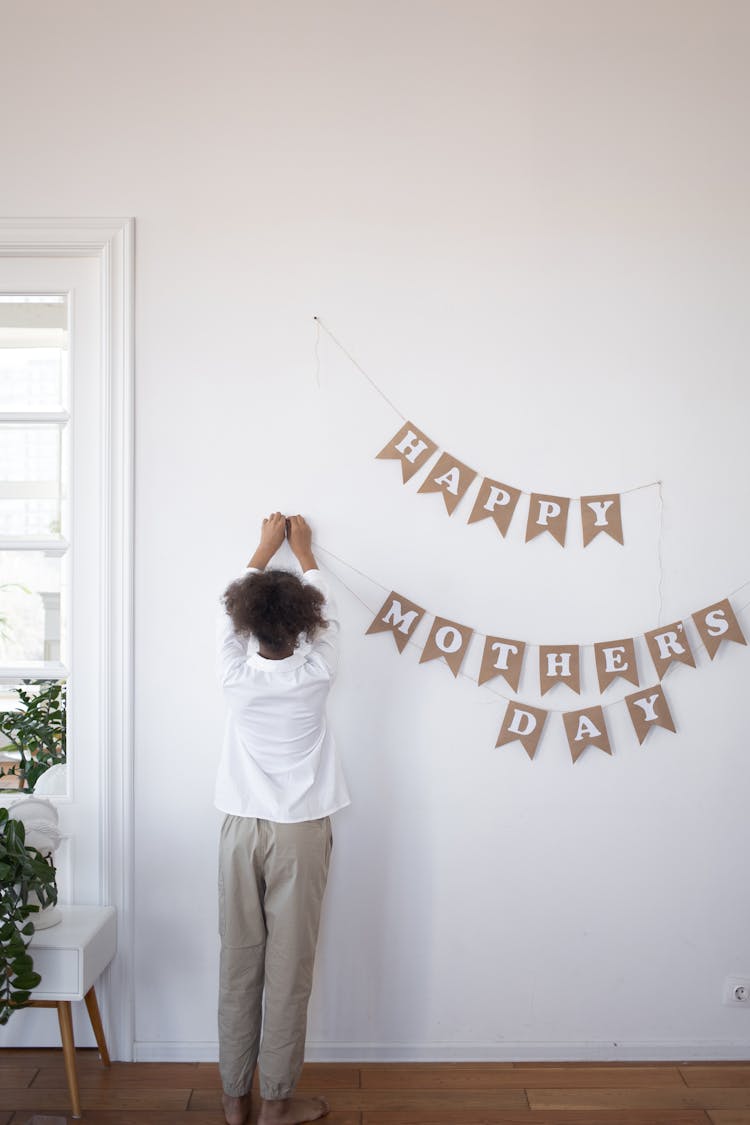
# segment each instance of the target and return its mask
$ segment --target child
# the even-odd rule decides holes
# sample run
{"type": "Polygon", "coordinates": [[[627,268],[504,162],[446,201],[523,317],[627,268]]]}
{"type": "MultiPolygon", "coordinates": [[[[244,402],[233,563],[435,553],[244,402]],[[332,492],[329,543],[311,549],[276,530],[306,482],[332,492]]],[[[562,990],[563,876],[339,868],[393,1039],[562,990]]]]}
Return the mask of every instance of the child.
{"type": "Polygon", "coordinates": [[[219,866],[219,918],[221,942],[219,1013],[220,1065],[227,1125],[244,1125],[250,1114],[250,1088],[257,1061],[260,1073],[261,1107],[257,1125],[294,1125],[324,1117],[330,1110],[323,1098],[300,1099],[291,1097],[303,1064],[308,1004],[321,907],[332,844],[330,814],[350,803],[346,784],[326,720],[326,701],[336,669],[338,623],[312,552],[310,528],[301,516],[286,518],[278,512],[264,519],[260,541],[244,575],[226,589],[218,633],[219,675],[228,709],[223,749],[216,782],[215,805],[226,814],[221,831],[219,866]],[[265,569],[286,536],[303,574],[265,569]]]}

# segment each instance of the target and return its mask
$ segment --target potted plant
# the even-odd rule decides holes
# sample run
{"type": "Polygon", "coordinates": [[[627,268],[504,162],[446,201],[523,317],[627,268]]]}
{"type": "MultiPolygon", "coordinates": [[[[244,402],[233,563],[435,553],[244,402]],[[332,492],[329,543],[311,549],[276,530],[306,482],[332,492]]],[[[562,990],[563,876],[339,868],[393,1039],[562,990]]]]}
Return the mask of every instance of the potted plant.
{"type": "Polygon", "coordinates": [[[33,989],[40,983],[41,977],[34,969],[28,946],[34,933],[33,914],[57,902],[57,893],[54,865],[50,856],[46,856],[36,848],[26,843],[26,831],[24,823],[10,815],[7,808],[0,808],[0,1025],[7,1023],[14,1009],[27,1002],[33,989]]]}
{"type": "Polygon", "coordinates": [[[52,766],[66,762],[66,685],[64,681],[48,681],[40,683],[25,681],[23,685],[14,689],[22,707],[0,713],[0,739],[6,743],[4,749],[14,750],[20,759],[4,773],[16,776],[24,792],[32,792],[39,777],[52,766]]]}

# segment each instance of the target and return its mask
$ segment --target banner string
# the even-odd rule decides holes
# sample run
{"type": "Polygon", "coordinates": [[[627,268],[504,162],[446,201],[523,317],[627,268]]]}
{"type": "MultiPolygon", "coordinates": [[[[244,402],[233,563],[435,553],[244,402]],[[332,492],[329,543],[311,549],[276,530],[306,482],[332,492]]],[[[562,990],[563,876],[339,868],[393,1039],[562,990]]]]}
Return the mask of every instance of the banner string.
{"type": "Polygon", "coordinates": [[[662,481],[658,480],[658,486],[659,508],[659,522],[657,543],[658,565],[659,572],[658,585],[658,600],[657,627],[662,624],[663,604],[663,586],[664,576],[663,553],[664,509],[664,501],[662,481]]]}
{"type": "MultiPolygon", "coordinates": [[[[384,585],[375,578],[356,567],[350,562],[348,562],[323,545],[323,543],[313,542],[313,549],[316,551],[322,551],[327,555],[339,562],[344,566],[380,589],[387,594],[391,593],[389,587],[384,585]]],[[[372,610],[368,604],[364,602],[358,593],[348,585],[344,581],[341,575],[337,575],[335,570],[330,570],[334,576],[351,595],[373,616],[377,613],[377,610],[372,610]]],[[[589,648],[593,649],[596,644],[604,641],[583,641],[577,644],[575,648],[589,648]]],[[[732,597],[743,589],[750,585],[750,578],[725,596],[732,597]]],[[[528,648],[540,648],[540,642],[534,641],[523,641],[528,648]]],[[[490,635],[478,629],[472,629],[472,633],[477,637],[487,637],[490,635]]],[[[699,641],[697,648],[698,651],[706,647],[703,642],[699,641]]],[[[750,604],[748,601],[747,605],[742,605],[738,612],[742,613],[750,604]]],[[[633,637],[640,637],[645,636],[643,632],[633,633],[633,637]]],[[[409,640],[406,645],[413,645],[418,648],[416,641],[409,640]]],[[[424,612],[433,617],[438,615],[429,610],[424,612]]],[[[504,695],[500,695],[500,699],[509,699],[510,696],[504,695]]],[[[471,629],[471,625],[464,625],[464,628],[471,629]]],[[[459,675],[466,675],[466,673],[460,672],[459,675]]],[[[670,671],[668,667],[666,674],[670,671]]],[[[490,687],[487,691],[491,691],[490,687]]]]}
{"type": "MultiPolygon", "coordinates": [[[[349,351],[318,316],[313,316],[318,329],[322,328],[333,342],[374,389],[404,422],[410,421],[398,408],[364,369],[349,351]]],[[[657,486],[661,489],[662,481],[654,481],[624,490],[617,490],[617,495],[621,496],[657,486]]],[[[319,338],[319,330],[316,336],[316,381],[320,388],[320,364],[317,347],[319,338]]],[[[521,494],[528,497],[534,494],[524,489],[517,489],[521,494]]],[[[580,501],[582,497],[567,497],[567,499],[580,501]]],[[[606,494],[600,490],[599,495],[606,494]]],[[[439,448],[446,449],[445,445],[439,448]]],[[[610,493],[614,494],[612,489],[610,493]]]]}

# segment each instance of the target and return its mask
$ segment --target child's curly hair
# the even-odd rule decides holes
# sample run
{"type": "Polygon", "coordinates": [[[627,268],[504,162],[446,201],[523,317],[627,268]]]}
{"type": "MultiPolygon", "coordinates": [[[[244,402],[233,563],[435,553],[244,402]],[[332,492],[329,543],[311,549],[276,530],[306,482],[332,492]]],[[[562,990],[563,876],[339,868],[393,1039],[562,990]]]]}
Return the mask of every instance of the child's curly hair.
{"type": "Polygon", "coordinates": [[[296,648],[303,634],[310,640],[318,630],[328,627],[322,612],[325,597],[317,587],[301,581],[296,574],[278,569],[270,569],[241,577],[229,585],[223,596],[225,606],[236,632],[242,635],[253,635],[265,647],[272,651],[281,651],[291,646],[296,648]]]}

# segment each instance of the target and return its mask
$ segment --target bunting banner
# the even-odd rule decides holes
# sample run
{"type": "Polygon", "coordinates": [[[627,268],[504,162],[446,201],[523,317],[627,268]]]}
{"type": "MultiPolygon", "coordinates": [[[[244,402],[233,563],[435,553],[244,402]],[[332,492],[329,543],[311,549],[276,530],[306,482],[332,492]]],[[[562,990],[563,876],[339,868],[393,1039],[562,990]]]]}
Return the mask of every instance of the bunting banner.
{"type": "Polygon", "coordinates": [[[620,640],[607,642],[598,642],[594,645],[596,669],[601,693],[618,677],[623,677],[635,686],[639,684],[634,642],[633,638],[624,638],[620,640]]]}
{"type": "Polygon", "coordinates": [[[655,725],[675,733],[674,722],[661,683],[652,687],[631,694],[625,697],[627,708],[640,744],[642,744],[650,731],[655,725]]]}
{"type": "Polygon", "coordinates": [[[547,715],[546,711],[527,705],[518,705],[510,703],[506,711],[496,744],[496,748],[518,740],[526,751],[530,759],[534,757],[541,735],[547,715]]]}
{"type": "Polygon", "coordinates": [[[526,646],[524,642],[491,636],[487,636],[485,642],[478,682],[480,686],[498,676],[503,677],[512,689],[517,692],[519,688],[521,670],[526,646]]]}
{"type": "Polygon", "coordinates": [[[503,538],[507,533],[511,519],[521,495],[521,491],[510,486],[488,478],[484,478],[468,520],[469,524],[491,517],[503,538]]]}
{"type": "Polygon", "coordinates": [[[676,661],[695,667],[694,658],[682,622],[676,622],[670,625],[650,631],[644,634],[648,648],[660,680],[669,666],[676,661]]]}
{"type": "Polygon", "coordinates": [[[401,462],[403,480],[404,484],[424,465],[437,450],[437,446],[418,429],[407,422],[387,445],[377,454],[377,458],[385,460],[393,459],[401,462]]]}
{"type": "Polygon", "coordinates": [[[711,661],[724,640],[746,645],[747,641],[743,635],[739,623],[727,598],[692,615],[693,620],[711,661]]]}
{"type": "Polygon", "coordinates": [[[451,515],[477,474],[468,467],[447,453],[443,453],[419,489],[420,493],[442,492],[443,498],[448,514],[451,515]]]}
{"type": "Polygon", "coordinates": [[[600,533],[605,533],[624,546],[620,496],[616,494],[610,495],[581,497],[581,510],[584,548],[600,533]]]}
{"type": "MultiPolygon", "coordinates": [[[[674,662],[696,667],[694,654],[682,620],[641,634],[649,650],[659,682],[646,686],[640,684],[635,637],[582,645],[533,645],[525,641],[477,632],[473,627],[435,615],[420,657],[420,663],[442,659],[456,678],[460,673],[475,634],[483,640],[477,684],[485,687],[500,677],[516,694],[520,689],[526,651],[530,647],[538,648],[538,692],[543,695],[560,683],[576,694],[581,694],[581,651],[592,647],[599,689],[602,694],[620,677],[638,689],[616,701],[560,713],[574,764],[589,746],[613,755],[603,709],[624,703],[638,741],[641,746],[654,726],[675,734],[676,726],[661,682],[674,662]]],[[[508,704],[496,744],[497,748],[519,741],[530,759],[534,758],[550,711],[504,696],[508,704]]],[[[368,634],[391,632],[401,653],[428,611],[396,591],[391,592],[367,629],[368,634]]],[[[712,661],[723,640],[748,645],[728,597],[690,615],[707,653],[712,661]]]]}
{"type": "Polygon", "coordinates": [[[580,695],[580,656],[578,646],[551,646],[541,645],[539,649],[539,661],[540,693],[544,696],[556,683],[563,683],[576,693],[580,695]]]}
{"type": "MultiPolygon", "coordinates": [[[[512,519],[522,495],[529,495],[529,505],[526,523],[525,542],[529,542],[547,533],[565,548],[571,498],[543,493],[525,493],[519,488],[485,476],[481,477],[473,468],[443,450],[428,472],[418,490],[421,494],[442,493],[447,515],[452,514],[476,480],[481,480],[467,521],[470,525],[491,518],[503,538],[507,535],[512,519]]],[[[579,497],[579,502],[584,549],[601,533],[619,544],[624,545],[621,494],[609,493],[579,497]]],[[[438,452],[439,446],[413,423],[406,421],[378,455],[376,459],[400,461],[404,485],[438,452]]]]}
{"type": "Polygon", "coordinates": [[[383,632],[391,632],[398,648],[402,652],[425,612],[421,607],[392,591],[366,632],[372,634],[383,632]]]}
{"type": "Polygon", "coordinates": [[[434,622],[420,659],[420,664],[442,657],[448,665],[454,676],[458,675],[462,661],[466,653],[473,631],[455,623],[442,618],[436,618],[434,622]]]}
{"type": "Polygon", "coordinates": [[[533,493],[530,498],[526,532],[526,543],[546,531],[564,548],[570,499],[562,497],[545,495],[533,493]]]}
{"type": "Polygon", "coordinates": [[[588,746],[593,746],[612,756],[612,751],[603,712],[602,706],[595,706],[576,711],[563,714],[564,726],[574,764],[588,746]]]}

